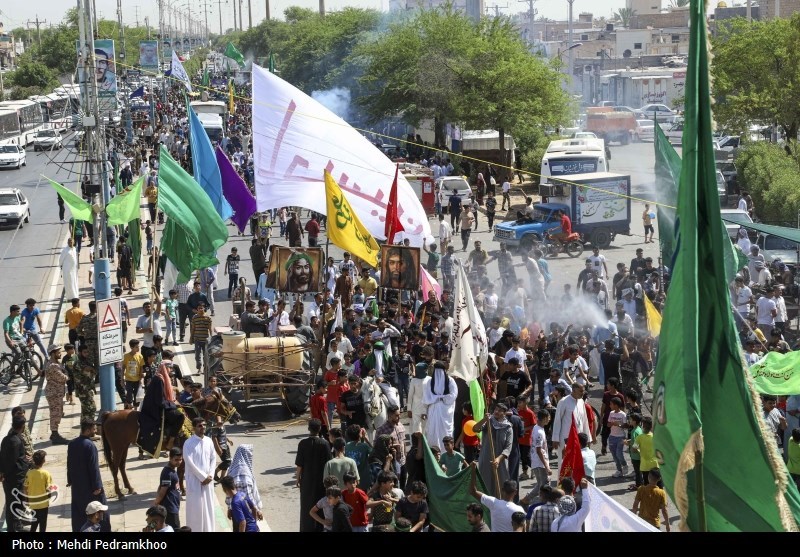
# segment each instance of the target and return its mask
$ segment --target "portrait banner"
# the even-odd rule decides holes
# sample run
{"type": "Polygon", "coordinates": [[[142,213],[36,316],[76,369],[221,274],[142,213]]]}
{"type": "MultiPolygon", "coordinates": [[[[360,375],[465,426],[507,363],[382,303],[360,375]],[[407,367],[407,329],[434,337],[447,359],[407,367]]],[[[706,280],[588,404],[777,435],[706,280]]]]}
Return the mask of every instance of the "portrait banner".
{"type": "Polygon", "coordinates": [[[270,256],[266,287],[282,292],[288,292],[304,294],[320,292],[324,259],[324,254],[322,248],[294,248],[272,245],[270,251],[270,256]]]}
{"type": "MultiPolygon", "coordinates": [[[[117,70],[115,62],[115,50],[114,41],[109,39],[99,39],[94,41],[95,77],[98,88],[98,102],[101,115],[106,116],[118,109],[117,94],[118,90],[117,79],[117,70]]],[[[79,62],[78,69],[78,80],[82,83],[85,79],[79,62]]],[[[76,41],[76,50],[80,63],[81,51],[80,41],[76,41]]]]}
{"type": "Polygon", "coordinates": [[[162,39],[161,46],[161,58],[163,62],[167,62],[171,61],[172,55],[172,41],[169,37],[162,39]]]}
{"type": "Polygon", "coordinates": [[[159,67],[158,46],[158,41],[152,40],[147,41],[140,41],[139,48],[139,64],[142,69],[148,71],[157,71],[159,67]]]}
{"type": "Polygon", "coordinates": [[[381,245],[381,265],[380,286],[384,288],[415,291],[419,289],[420,281],[419,273],[420,265],[420,248],[392,245],[381,245]]]}

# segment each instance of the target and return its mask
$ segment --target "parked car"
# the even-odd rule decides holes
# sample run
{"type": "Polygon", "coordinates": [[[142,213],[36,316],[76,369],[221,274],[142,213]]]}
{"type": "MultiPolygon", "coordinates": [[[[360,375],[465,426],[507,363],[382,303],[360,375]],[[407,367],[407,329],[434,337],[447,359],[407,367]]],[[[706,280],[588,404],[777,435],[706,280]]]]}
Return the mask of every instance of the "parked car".
{"type": "Polygon", "coordinates": [[[670,122],[674,120],[677,115],[677,113],[664,104],[658,104],[652,103],[643,106],[638,110],[647,118],[651,118],[655,115],[656,120],[659,121],[670,122]]]}
{"type": "Polygon", "coordinates": [[[0,226],[21,226],[21,222],[29,223],[30,215],[30,207],[27,199],[18,188],[8,188],[4,189],[0,189],[0,226]]]}
{"type": "Polygon", "coordinates": [[[716,161],[716,169],[721,172],[725,180],[727,187],[727,191],[729,195],[736,193],[736,191],[738,184],[738,174],[735,165],[732,161],[716,161]]]}
{"type": "Polygon", "coordinates": [[[0,145],[0,167],[20,169],[22,166],[26,166],[26,154],[24,149],[15,144],[0,145]]]}
{"type": "Polygon", "coordinates": [[[33,141],[34,151],[57,149],[61,149],[63,145],[60,133],[58,131],[51,129],[43,130],[36,133],[33,141]]]}
{"type": "Polygon", "coordinates": [[[680,146],[682,144],[683,126],[683,121],[678,121],[673,123],[665,130],[665,134],[667,138],[672,145],[676,145],[680,146]]]}
{"type": "Polygon", "coordinates": [[[593,132],[583,131],[575,131],[571,136],[571,138],[575,139],[584,138],[590,138],[597,139],[597,135],[593,132]]]}
{"type": "Polygon", "coordinates": [[[466,179],[462,176],[447,176],[438,179],[435,183],[435,191],[438,192],[443,189],[444,191],[444,197],[443,210],[447,205],[454,190],[461,199],[462,205],[469,202],[469,198],[472,193],[472,189],[466,179]]]}
{"type": "Polygon", "coordinates": [[[735,241],[737,238],[739,229],[741,224],[751,224],[753,221],[748,212],[740,209],[729,209],[723,208],[721,211],[721,215],[725,223],[726,229],[730,238],[735,241]]]}
{"type": "Polygon", "coordinates": [[[636,121],[635,140],[639,142],[646,141],[654,141],[654,122],[651,120],[640,120],[642,119],[636,121]]]}
{"type": "Polygon", "coordinates": [[[715,174],[716,180],[716,184],[720,201],[721,208],[725,208],[728,203],[728,198],[727,185],[724,178],[723,174],[720,170],[716,170],[715,174]]]}
{"type": "Polygon", "coordinates": [[[779,259],[784,263],[792,267],[796,266],[798,261],[798,250],[800,250],[800,245],[796,242],[773,235],[760,233],[757,238],[757,244],[761,250],[766,262],[771,264],[774,260],[779,259]]]}

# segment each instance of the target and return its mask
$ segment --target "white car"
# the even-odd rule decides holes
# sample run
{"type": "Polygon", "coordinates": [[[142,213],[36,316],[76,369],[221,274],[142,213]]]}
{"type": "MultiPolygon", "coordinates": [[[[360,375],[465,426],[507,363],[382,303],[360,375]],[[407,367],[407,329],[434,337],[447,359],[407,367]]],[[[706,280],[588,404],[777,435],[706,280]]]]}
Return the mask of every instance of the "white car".
{"type": "Polygon", "coordinates": [[[460,197],[462,205],[469,203],[469,198],[472,193],[472,189],[466,179],[461,176],[447,176],[438,179],[435,184],[435,191],[438,192],[443,189],[444,194],[443,209],[449,205],[449,199],[454,191],[460,197]]]}
{"type": "Polygon", "coordinates": [[[22,166],[26,166],[26,154],[24,149],[15,144],[0,145],[0,167],[20,169],[22,166]]]}
{"type": "Polygon", "coordinates": [[[658,104],[652,103],[643,106],[638,110],[647,118],[651,118],[655,115],[657,121],[669,122],[673,121],[677,113],[664,104],[658,104]]]}
{"type": "Polygon", "coordinates": [[[60,133],[58,131],[51,129],[47,129],[37,132],[34,136],[33,147],[34,145],[34,151],[57,149],[61,149],[63,145],[60,133]]]}
{"type": "Polygon", "coordinates": [[[654,141],[654,122],[651,120],[637,120],[636,122],[635,137],[636,141],[642,142],[643,141],[654,141]]]}
{"type": "Polygon", "coordinates": [[[739,229],[741,224],[752,224],[753,221],[748,212],[738,209],[727,209],[723,208],[721,211],[721,216],[725,224],[726,229],[731,240],[736,241],[739,229]]]}
{"type": "Polygon", "coordinates": [[[17,226],[22,227],[22,221],[29,222],[30,214],[30,209],[29,202],[19,189],[15,188],[0,189],[0,226],[17,226]]]}
{"type": "Polygon", "coordinates": [[[683,121],[677,121],[672,124],[665,132],[666,137],[672,145],[682,146],[683,126],[683,121]]]}
{"type": "Polygon", "coordinates": [[[597,139],[597,135],[593,132],[583,131],[580,131],[573,133],[571,137],[574,139],[586,138],[597,139]]]}

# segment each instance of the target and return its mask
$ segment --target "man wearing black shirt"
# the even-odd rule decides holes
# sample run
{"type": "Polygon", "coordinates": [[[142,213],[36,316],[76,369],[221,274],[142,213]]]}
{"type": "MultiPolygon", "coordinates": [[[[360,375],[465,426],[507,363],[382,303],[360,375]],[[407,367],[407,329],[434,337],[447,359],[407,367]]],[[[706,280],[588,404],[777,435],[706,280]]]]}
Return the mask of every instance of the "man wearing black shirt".
{"type": "Polygon", "coordinates": [[[615,339],[617,335],[613,334],[612,338],[605,341],[604,345],[605,349],[600,356],[604,374],[604,382],[607,382],[609,378],[614,377],[621,381],[620,368],[620,363],[629,360],[629,355],[627,343],[622,342],[622,353],[617,353],[615,349],[615,339]]]}
{"type": "Polygon", "coordinates": [[[506,396],[515,398],[527,396],[532,389],[532,385],[531,381],[526,374],[521,372],[519,367],[519,363],[516,358],[510,358],[504,367],[506,367],[506,374],[500,378],[506,380],[506,396]]]}
{"type": "MultiPolygon", "coordinates": [[[[340,415],[346,417],[346,425],[357,424],[363,428],[367,428],[366,412],[365,412],[363,395],[361,393],[362,381],[360,377],[352,375],[348,378],[350,390],[340,394],[340,415]]],[[[342,425],[343,429],[347,426],[342,425]]]]}
{"type": "Polygon", "coordinates": [[[12,428],[0,445],[0,479],[2,479],[5,498],[5,513],[7,532],[16,532],[21,531],[21,525],[19,519],[12,510],[12,504],[19,501],[19,497],[12,492],[16,489],[21,493],[27,472],[30,466],[26,458],[25,444],[22,436],[25,426],[26,420],[24,416],[19,415],[12,418],[12,428]]]}
{"type": "Polygon", "coordinates": [[[417,335],[417,343],[412,346],[411,353],[412,357],[415,364],[418,364],[424,361],[423,355],[423,351],[426,346],[428,346],[427,339],[427,333],[423,332],[419,332],[417,335]]]}
{"type": "Polygon", "coordinates": [[[630,274],[635,277],[644,276],[642,270],[646,267],[646,263],[643,254],[643,248],[636,249],[636,256],[633,260],[632,258],[629,269],[630,274]]]}
{"type": "Polygon", "coordinates": [[[410,379],[415,364],[413,358],[407,352],[407,347],[405,342],[399,342],[397,346],[397,352],[392,361],[392,384],[397,387],[401,406],[403,411],[405,411],[407,398],[410,386],[410,379]]]}

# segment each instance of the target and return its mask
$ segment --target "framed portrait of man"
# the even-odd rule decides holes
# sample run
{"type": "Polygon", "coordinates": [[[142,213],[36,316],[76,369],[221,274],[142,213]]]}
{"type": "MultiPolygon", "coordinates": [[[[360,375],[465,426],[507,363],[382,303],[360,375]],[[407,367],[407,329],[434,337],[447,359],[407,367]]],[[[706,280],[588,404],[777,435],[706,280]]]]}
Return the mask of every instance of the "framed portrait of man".
{"type": "Polygon", "coordinates": [[[271,250],[266,286],[281,292],[290,292],[303,294],[308,293],[317,293],[320,289],[321,280],[324,258],[322,248],[294,248],[272,245],[271,250]]]}
{"type": "Polygon", "coordinates": [[[415,290],[419,289],[420,257],[420,249],[411,247],[391,245],[381,245],[381,263],[380,286],[384,288],[404,290],[415,290]]]}

